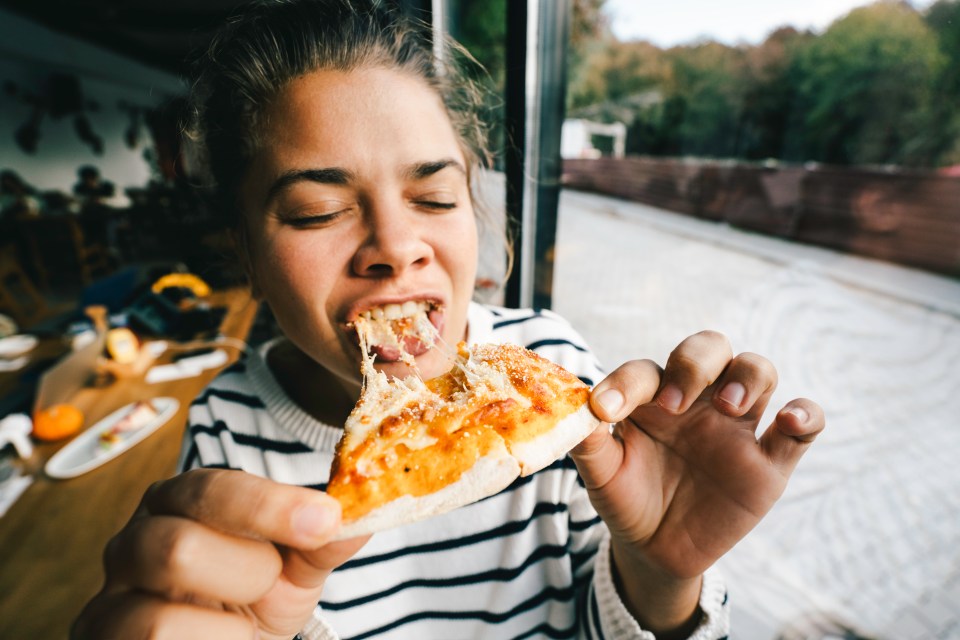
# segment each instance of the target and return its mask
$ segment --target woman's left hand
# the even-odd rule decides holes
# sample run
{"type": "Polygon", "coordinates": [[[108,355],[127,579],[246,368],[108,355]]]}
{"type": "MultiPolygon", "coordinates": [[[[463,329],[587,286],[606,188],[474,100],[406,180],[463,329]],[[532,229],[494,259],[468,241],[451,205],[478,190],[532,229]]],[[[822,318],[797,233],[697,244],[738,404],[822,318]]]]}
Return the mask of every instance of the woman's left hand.
{"type": "Polygon", "coordinates": [[[650,361],[628,361],[595,387],[590,404],[599,418],[615,425],[612,433],[602,426],[571,452],[595,507],[611,531],[615,561],[636,561],[651,571],[671,579],[694,580],[741,539],[759,522],[780,496],[796,463],[824,426],[823,412],[816,402],[795,398],[781,409],[766,430],[758,438],[757,426],[777,384],[777,372],[768,360],[747,352],[734,357],[725,336],[707,331],[688,337],[672,352],[664,369],[650,361]]]}

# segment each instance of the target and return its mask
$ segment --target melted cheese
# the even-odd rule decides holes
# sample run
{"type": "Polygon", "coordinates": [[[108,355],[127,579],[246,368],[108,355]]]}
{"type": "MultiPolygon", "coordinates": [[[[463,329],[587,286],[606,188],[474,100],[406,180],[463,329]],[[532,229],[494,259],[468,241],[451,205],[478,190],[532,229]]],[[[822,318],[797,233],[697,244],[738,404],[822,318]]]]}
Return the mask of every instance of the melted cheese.
{"type": "Polygon", "coordinates": [[[356,322],[363,358],[364,386],[359,401],[346,422],[344,435],[339,444],[327,491],[341,501],[345,520],[356,518],[402,495],[425,496],[454,482],[480,458],[495,447],[529,441],[550,430],[559,420],[577,410],[587,399],[590,390],[572,374],[532,352],[516,345],[480,345],[468,350],[461,342],[453,368],[445,374],[425,382],[415,375],[395,380],[375,369],[368,345],[393,334],[394,346],[403,344],[389,323],[365,318],[356,322]]]}

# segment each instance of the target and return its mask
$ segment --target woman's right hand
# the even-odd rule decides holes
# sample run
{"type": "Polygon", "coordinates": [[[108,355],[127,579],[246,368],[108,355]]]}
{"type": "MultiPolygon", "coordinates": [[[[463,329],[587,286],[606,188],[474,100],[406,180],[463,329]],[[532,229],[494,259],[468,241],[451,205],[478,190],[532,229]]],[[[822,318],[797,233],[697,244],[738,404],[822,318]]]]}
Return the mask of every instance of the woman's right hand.
{"type": "Polygon", "coordinates": [[[310,618],[329,574],[361,548],[368,538],[331,542],[340,526],[339,502],[320,491],[277,483],[239,471],[198,469],[155,484],[147,491],[135,515],[108,544],[104,554],[105,582],[101,590],[87,605],[71,629],[74,640],[106,638],[292,638],[310,618]]]}

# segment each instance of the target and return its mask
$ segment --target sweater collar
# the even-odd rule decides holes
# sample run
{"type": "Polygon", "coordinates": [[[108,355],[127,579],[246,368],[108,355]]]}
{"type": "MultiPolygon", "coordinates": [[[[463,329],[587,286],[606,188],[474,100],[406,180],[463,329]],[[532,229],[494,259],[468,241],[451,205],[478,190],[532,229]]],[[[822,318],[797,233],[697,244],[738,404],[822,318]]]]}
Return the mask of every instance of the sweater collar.
{"type": "MultiPolygon", "coordinates": [[[[285,392],[267,363],[268,352],[285,338],[279,337],[266,342],[250,354],[248,370],[254,389],[278,424],[301,442],[314,449],[328,449],[334,447],[342,435],[342,427],[327,424],[316,419],[298,406],[285,392]]],[[[468,322],[467,343],[472,344],[492,341],[494,317],[490,310],[475,302],[471,302],[468,311],[468,322]]]]}

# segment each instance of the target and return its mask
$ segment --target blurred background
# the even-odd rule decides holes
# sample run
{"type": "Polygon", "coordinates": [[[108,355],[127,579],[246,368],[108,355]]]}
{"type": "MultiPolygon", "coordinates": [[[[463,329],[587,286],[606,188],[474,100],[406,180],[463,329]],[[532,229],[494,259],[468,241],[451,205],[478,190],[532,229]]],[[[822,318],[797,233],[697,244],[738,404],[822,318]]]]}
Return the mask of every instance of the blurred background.
{"type": "MultiPolygon", "coordinates": [[[[634,356],[664,360],[677,340],[703,328],[721,329],[739,350],[757,351],[772,358],[783,380],[772,405],[802,394],[820,401],[828,413],[828,430],[801,465],[785,497],[758,529],[725,560],[738,638],[960,638],[960,431],[955,408],[960,392],[960,26],[960,0],[735,0],[725,3],[695,0],[395,0],[400,7],[461,41],[481,65],[472,71],[485,88],[493,155],[477,186],[495,224],[485,231],[476,297],[489,302],[552,307],[572,321],[609,369],[634,356]],[[498,234],[506,228],[518,243],[518,267],[508,279],[498,234]]],[[[57,341],[72,335],[90,303],[107,304],[112,326],[133,326],[141,339],[172,337],[128,322],[145,288],[166,272],[195,274],[217,291],[234,291],[242,282],[191,142],[182,133],[189,60],[240,2],[169,0],[0,0],[0,332],[57,341]]],[[[43,462],[61,446],[41,448],[18,474],[37,481],[0,521],[0,637],[60,636],[99,578],[97,556],[111,530],[125,520],[150,476],[121,459],[74,481],[56,482],[43,475],[43,462]],[[67,504],[98,494],[104,510],[65,568],[52,560],[37,541],[55,541],[67,504]],[[8,569],[16,556],[25,567],[42,566],[26,586],[8,569]],[[60,585],[44,604],[30,596],[60,585]],[[9,622],[27,607],[26,626],[9,622]]],[[[0,416],[29,408],[42,372],[57,362],[62,350],[0,375],[0,416]]],[[[236,337],[254,345],[275,332],[267,309],[253,309],[236,337]]],[[[155,477],[171,473],[183,416],[171,422],[155,477]]],[[[117,407],[92,401],[87,426],[117,407]]],[[[175,390],[188,403],[199,384],[175,390]]],[[[133,386],[113,395],[132,400],[133,386]]]]}

